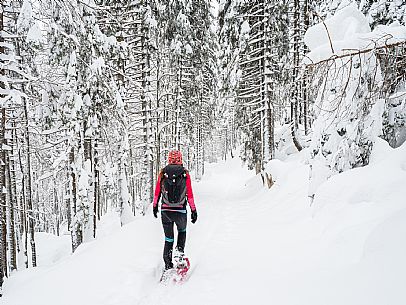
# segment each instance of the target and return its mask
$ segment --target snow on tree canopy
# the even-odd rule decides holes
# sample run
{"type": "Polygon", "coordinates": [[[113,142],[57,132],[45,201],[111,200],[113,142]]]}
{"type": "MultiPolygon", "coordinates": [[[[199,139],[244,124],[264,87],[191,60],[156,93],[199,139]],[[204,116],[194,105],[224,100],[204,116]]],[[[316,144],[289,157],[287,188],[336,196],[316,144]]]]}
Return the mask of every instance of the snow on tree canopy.
{"type": "Polygon", "coordinates": [[[17,28],[18,32],[27,30],[28,29],[32,26],[33,20],[32,13],[32,9],[30,1],[26,0],[25,0],[22,5],[19,16],[17,20],[17,28]]]}
{"type": "MultiPolygon", "coordinates": [[[[333,54],[324,24],[321,23],[309,29],[305,36],[306,43],[312,50],[308,55],[313,62],[320,62],[313,67],[318,73],[316,79],[322,79],[322,84],[319,88],[315,97],[315,112],[316,117],[312,129],[312,137],[310,147],[313,159],[311,163],[312,169],[311,173],[309,195],[314,194],[319,185],[331,175],[356,167],[368,164],[370,151],[378,136],[382,135],[382,117],[384,110],[384,100],[379,97],[379,92],[374,96],[373,90],[367,88],[378,88],[378,84],[382,81],[382,72],[374,52],[366,52],[357,56],[349,55],[341,58],[331,58],[329,62],[320,63],[321,60],[329,59],[333,54]]],[[[329,32],[335,55],[342,55],[347,50],[361,50],[368,46],[374,38],[380,37],[378,32],[371,33],[367,20],[352,4],[339,11],[325,22],[329,32]]]]}
{"type": "Polygon", "coordinates": [[[364,15],[358,10],[355,4],[352,4],[338,11],[333,17],[329,18],[324,21],[313,26],[308,29],[304,37],[305,44],[309,47],[311,51],[307,56],[314,62],[316,62],[331,57],[331,55],[336,54],[340,52],[344,49],[359,49],[359,46],[369,42],[359,38],[359,33],[370,33],[371,31],[368,21],[364,15]],[[331,48],[330,42],[331,42],[333,50],[331,48]]]}
{"type": "Polygon", "coordinates": [[[334,42],[346,40],[350,36],[360,33],[368,33],[372,31],[365,16],[357,8],[355,4],[352,4],[340,10],[333,16],[320,23],[313,26],[308,29],[305,35],[305,43],[312,51],[321,45],[328,44],[330,40],[328,36],[330,36],[334,46],[334,42]],[[328,32],[327,34],[326,28],[327,26],[328,32]]]}
{"type": "Polygon", "coordinates": [[[406,40],[406,27],[401,25],[396,21],[389,25],[377,25],[372,32],[367,19],[357,8],[354,3],[340,10],[332,17],[309,28],[304,37],[304,41],[311,51],[304,60],[305,64],[315,63],[329,58],[333,55],[340,55],[350,51],[359,50],[381,46],[406,40]]]}
{"type": "Polygon", "coordinates": [[[185,49],[186,54],[193,54],[193,50],[191,46],[189,45],[191,44],[186,44],[185,49]]]}
{"type": "Polygon", "coordinates": [[[246,20],[242,23],[241,28],[241,34],[245,34],[250,32],[250,26],[247,20],[246,20]]]}
{"type": "Polygon", "coordinates": [[[403,26],[399,24],[400,23],[396,21],[389,25],[377,25],[373,32],[367,35],[365,35],[365,38],[369,38],[380,45],[386,44],[390,44],[406,40],[406,26],[403,26]]]}
{"type": "Polygon", "coordinates": [[[40,43],[42,40],[42,35],[41,30],[38,24],[36,23],[34,23],[34,24],[28,31],[26,39],[27,42],[40,43]]]}
{"type": "Polygon", "coordinates": [[[27,33],[26,42],[30,42],[39,43],[43,40],[42,35],[40,27],[33,17],[33,13],[32,8],[30,1],[25,0],[22,5],[20,13],[17,20],[17,33],[27,33]]]}

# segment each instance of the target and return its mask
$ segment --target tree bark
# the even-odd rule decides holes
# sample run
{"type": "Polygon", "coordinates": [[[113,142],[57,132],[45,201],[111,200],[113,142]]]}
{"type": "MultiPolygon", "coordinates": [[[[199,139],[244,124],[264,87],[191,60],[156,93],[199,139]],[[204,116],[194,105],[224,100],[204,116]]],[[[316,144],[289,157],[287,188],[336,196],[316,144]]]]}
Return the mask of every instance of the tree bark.
{"type": "Polygon", "coordinates": [[[75,166],[75,154],[74,147],[71,147],[69,156],[70,172],[70,206],[72,218],[71,234],[72,240],[72,252],[74,252],[77,248],[83,241],[83,235],[82,230],[80,226],[75,218],[77,211],[77,188],[75,166]]]}
{"type": "Polygon", "coordinates": [[[98,158],[98,152],[97,150],[98,146],[97,139],[95,140],[94,149],[94,154],[93,152],[94,158],[94,165],[93,169],[94,175],[94,180],[93,201],[93,235],[94,239],[96,237],[97,221],[97,217],[100,203],[99,196],[100,192],[99,191],[99,179],[98,158]]]}
{"type": "Polygon", "coordinates": [[[28,222],[28,227],[30,239],[31,252],[32,266],[35,267],[37,266],[36,255],[35,234],[34,233],[35,229],[34,218],[33,204],[32,197],[32,180],[31,157],[31,151],[29,131],[28,124],[28,108],[27,101],[24,97],[24,105],[25,127],[25,134],[27,161],[27,179],[26,183],[27,191],[26,198],[27,202],[28,222]]]}
{"type": "Polygon", "coordinates": [[[88,203],[88,206],[81,208],[88,209],[89,215],[85,221],[85,227],[84,225],[85,234],[85,238],[90,235],[90,230],[92,231],[91,235],[95,238],[95,223],[93,223],[95,219],[94,202],[94,165],[92,145],[93,139],[92,141],[92,136],[87,135],[88,127],[88,121],[84,119],[83,126],[83,137],[84,157],[86,172],[89,176],[85,177],[89,182],[89,186],[87,190],[87,195],[85,199],[88,203]]]}
{"type": "Polygon", "coordinates": [[[6,201],[6,154],[4,150],[5,140],[5,134],[6,114],[5,107],[1,107],[1,112],[0,143],[1,144],[0,151],[0,208],[1,213],[0,222],[0,289],[3,282],[3,278],[7,276],[7,220],[6,215],[7,211],[6,206],[7,202],[6,201]]]}
{"type": "Polygon", "coordinates": [[[15,187],[15,182],[14,165],[14,161],[10,158],[10,154],[8,154],[7,159],[7,178],[8,184],[7,188],[9,196],[9,200],[8,227],[8,237],[10,260],[9,267],[11,272],[17,269],[17,254],[16,256],[17,249],[16,245],[15,224],[15,215],[14,210],[16,207],[16,194],[14,191],[13,184],[15,187]]]}
{"type": "MultiPolygon", "coordinates": [[[[6,237],[6,200],[4,191],[5,187],[5,153],[2,146],[0,148],[0,209],[1,213],[0,222],[0,297],[2,294],[2,287],[5,275],[7,276],[6,237]]],[[[1,114],[0,139],[0,144],[3,145],[5,142],[5,116],[6,114],[4,106],[1,109],[1,114]]],[[[0,4],[0,32],[3,32],[4,28],[3,19],[4,6],[2,1],[0,4]]],[[[0,55],[5,55],[4,40],[3,35],[1,33],[0,38],[0,55]]],[[[5,85],[3,81],[0,81],[0,89],[5,89],[5,85]]],[[[0,76],[4,77],[5,73],[4,69],[0,69],[0,76]]],[[[0,94],[0,98],[4,98],[4,94],[0,94]]]]}
{"type": "Polygon", "coordinates": [[[146,16],[146,10],[148,1],[143,1],[143,8],[145,11],[142,17],[143,19],[141,27],[141,45],[143,57],[142,62],[142,92],[141,97],[143,116],[144,144],[144,161],[145,183],[145,193],[143,197],[143,209],[142,213],[145,213],[145,209],[149,203],[153,201],[153,168],[152,141],[153,134],[152,131],[151,100],[149,96],[150,90],[150,52],[149,31],[146,16]]]}
{"type": "Polygon", "coordinates": [[[25,262],[25,268],[29,268],[28,251],[27,253],[28,249],[27,241],[28,243],[27,226],[27,214],[26,201],[27,203],[26,196],[26,189],[25,185],[26,177],[25,171],[23,165],[21,150],[18,146],[18,142],[17,141],[17,146],[19,162],[20,170],[23,174],[21,184],[22,182],[22,197],[20,203],[21,201],[21,220],[22,228],[21,233],[22,231],[23,244],[24,248],[23,251],[25,262]]]}

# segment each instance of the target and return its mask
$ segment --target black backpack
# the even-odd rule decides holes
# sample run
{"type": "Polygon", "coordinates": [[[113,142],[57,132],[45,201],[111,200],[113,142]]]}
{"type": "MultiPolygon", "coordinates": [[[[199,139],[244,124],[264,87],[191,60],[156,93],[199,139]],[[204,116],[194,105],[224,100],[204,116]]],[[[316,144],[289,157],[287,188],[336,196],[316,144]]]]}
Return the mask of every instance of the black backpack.
{"type": "Polygon", "coordinates": [[[182,207],[186,202],[186,171],[183,166],[179,165],[168,165],[163,169],[162,186],[161,185],[162,193],[162,203],[173,207],[182,207]]]}

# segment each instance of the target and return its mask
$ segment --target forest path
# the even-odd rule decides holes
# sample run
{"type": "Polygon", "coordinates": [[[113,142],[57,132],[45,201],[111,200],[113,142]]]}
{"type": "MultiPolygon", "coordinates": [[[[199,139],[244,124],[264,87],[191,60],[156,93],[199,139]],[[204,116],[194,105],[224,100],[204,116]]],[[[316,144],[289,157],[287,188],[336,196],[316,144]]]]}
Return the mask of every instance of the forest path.
{"type": "Polygon", "coordinates": [[[244,249],[250,244],[249,236],[253,230],[251,224],[245,220],[245,213],[255,213],[256,206],[252,202],[253,194],[245,191],[245,182],[254,175],[241,166],[241,161],[235,158],[226,162],[208,165],[203,180],[193,183],[199,218],[196,224],[191,224],[189,213],[188,220],[186,252],[192,263],[189,280],[181,285],[171,285],[165,286],[158,283],[159,274],[162,263],[163,233],[160,219],[153,218],[151,209],[146,217],[141,217],[121,228],[113,214],[106,216],[99,229],[96,241],[86,243],[80,246],[74,255],[68,255],[52,263],[32,269],[20,271],[5,284],[4,297],[0,300],[0,304],[15,305],[27,304],[34,305],[54,304],[63,305],[81,304],[86,305],[167,304],[218,304],[218,292],[229,293],[231,287],[225,283],[230,277],[239,278],[241,273],[241,264],[245,259],[244,249]]]}
{"type": "Polygon", "coordinates": [[[250,199],[244,191],[245,182],[255,175],[241,167],[241,161],[236,158],[225,163],[208,165],[202,181],[193,183],[198,213],[198,220],[196,224],[191,224],[189,214],[188,220],[186,252],[192,263],[188,281],[180,285],[170,285],[166,286],[159,284],[150,285],[144,295],[137,304],[143,305],[152,304],[225,304],[219,301],[218,291],[221,291],[224,287],[221,283],[222,275],[233,273],[239,277],[240,271],[237,264],[245,260],[244,255],[245,241],[242,237],[252,225],[243,222],[245,210],[253,208],[250,199]]]}
{"type": "MultiPolygon", "coordinates": [[[[317,248],[309,248],[306,242],[315,231],[307,226],[308,222],[302,220],[311,218],[311,212],[308,208],[307,199],[307,189],[302,182],[287,189],[275,184],[276,192],[271,192],[262,186],[261,178],[245,168],[237,157],[220,163],[208,165],[203,180],[194,184],[195,196],[199,215],[198,222],[194,225],[188,222],[186,252],[191,260],[192,268],[189,280],[181,285],[160,285],[155,282],[144,290],[144,295],[137,304],[141,305],[162,304],[168,305],[213,304],[229,305],[242,304],[269,304],[275,296],[279,299],[279,304],[283,304],[286,297],[286,304],[301,303],[301,298],[290,292],[292,285],[302,286],[301,291],[306,290],[307,285],[303,285],[302,278],[296,279],[295,273],[311,272],[312,263],[318,264],[317,248]],[[287,204],[295,201],[297,205],[287,204]],[[280,194],[281,189],[286,195],[280,194]]],[[[305,166],[294,163],[292,180],[305,180],[308,174],[305,166]]]]}

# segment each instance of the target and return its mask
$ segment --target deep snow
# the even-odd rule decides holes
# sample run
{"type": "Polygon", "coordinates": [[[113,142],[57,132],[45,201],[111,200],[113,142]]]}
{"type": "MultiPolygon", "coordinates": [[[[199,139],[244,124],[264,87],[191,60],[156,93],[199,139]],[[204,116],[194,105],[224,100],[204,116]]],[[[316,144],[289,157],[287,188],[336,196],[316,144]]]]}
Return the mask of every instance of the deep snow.
{"type": "Polygon", "coordinates": [[[14,305],[116,305],[138,304],[151,305],[265,304],[358,305],[406,305],[406,243],[406,144],[394,150],[388,147],[385,142],[379,141],[375,147],[369,166],[356,169],[334,176],[320,186],[311,207],[308,197],[308,169],[306,151],[288,157],[285,161],[273,160],[267,169],[276,181],[270,191],[263,187],[260,178],[242,167],[241,162],[235,158],[219,164],[209,164],[202,182],[194,183],[196,203],[200,217],[194,226],[189,222],[186,249],[192,263],[189,280],[182,285],[161,286],[158,282],[158,270],[161,263],[163,236],[160,221],[153,218],[152,212],[120,228],[118,217],[112,212],[104,217],[97,240],[80,246],[75,254],[70,255],[69,237],[56,238],[45,234],[38,234],[39,268],[19,271],[6,280],[1,304],[14,305]]]}
{"type": "Polygon", "coordinates": [[[358,8],[355,2],[335,12],[335,15],[321,22],[310,27],[306,32],[304,37],[304,41],[311,51],[307,54],[303,60],[305,64],[317,63],[317,62],[331,58],[333,54],[338,56],[362,50],[388,45],[400,42],[406,40],[406,26],[401,26],[398,21],[388,25],[378,25],[372,32],[367,18],[358,8]]]}

